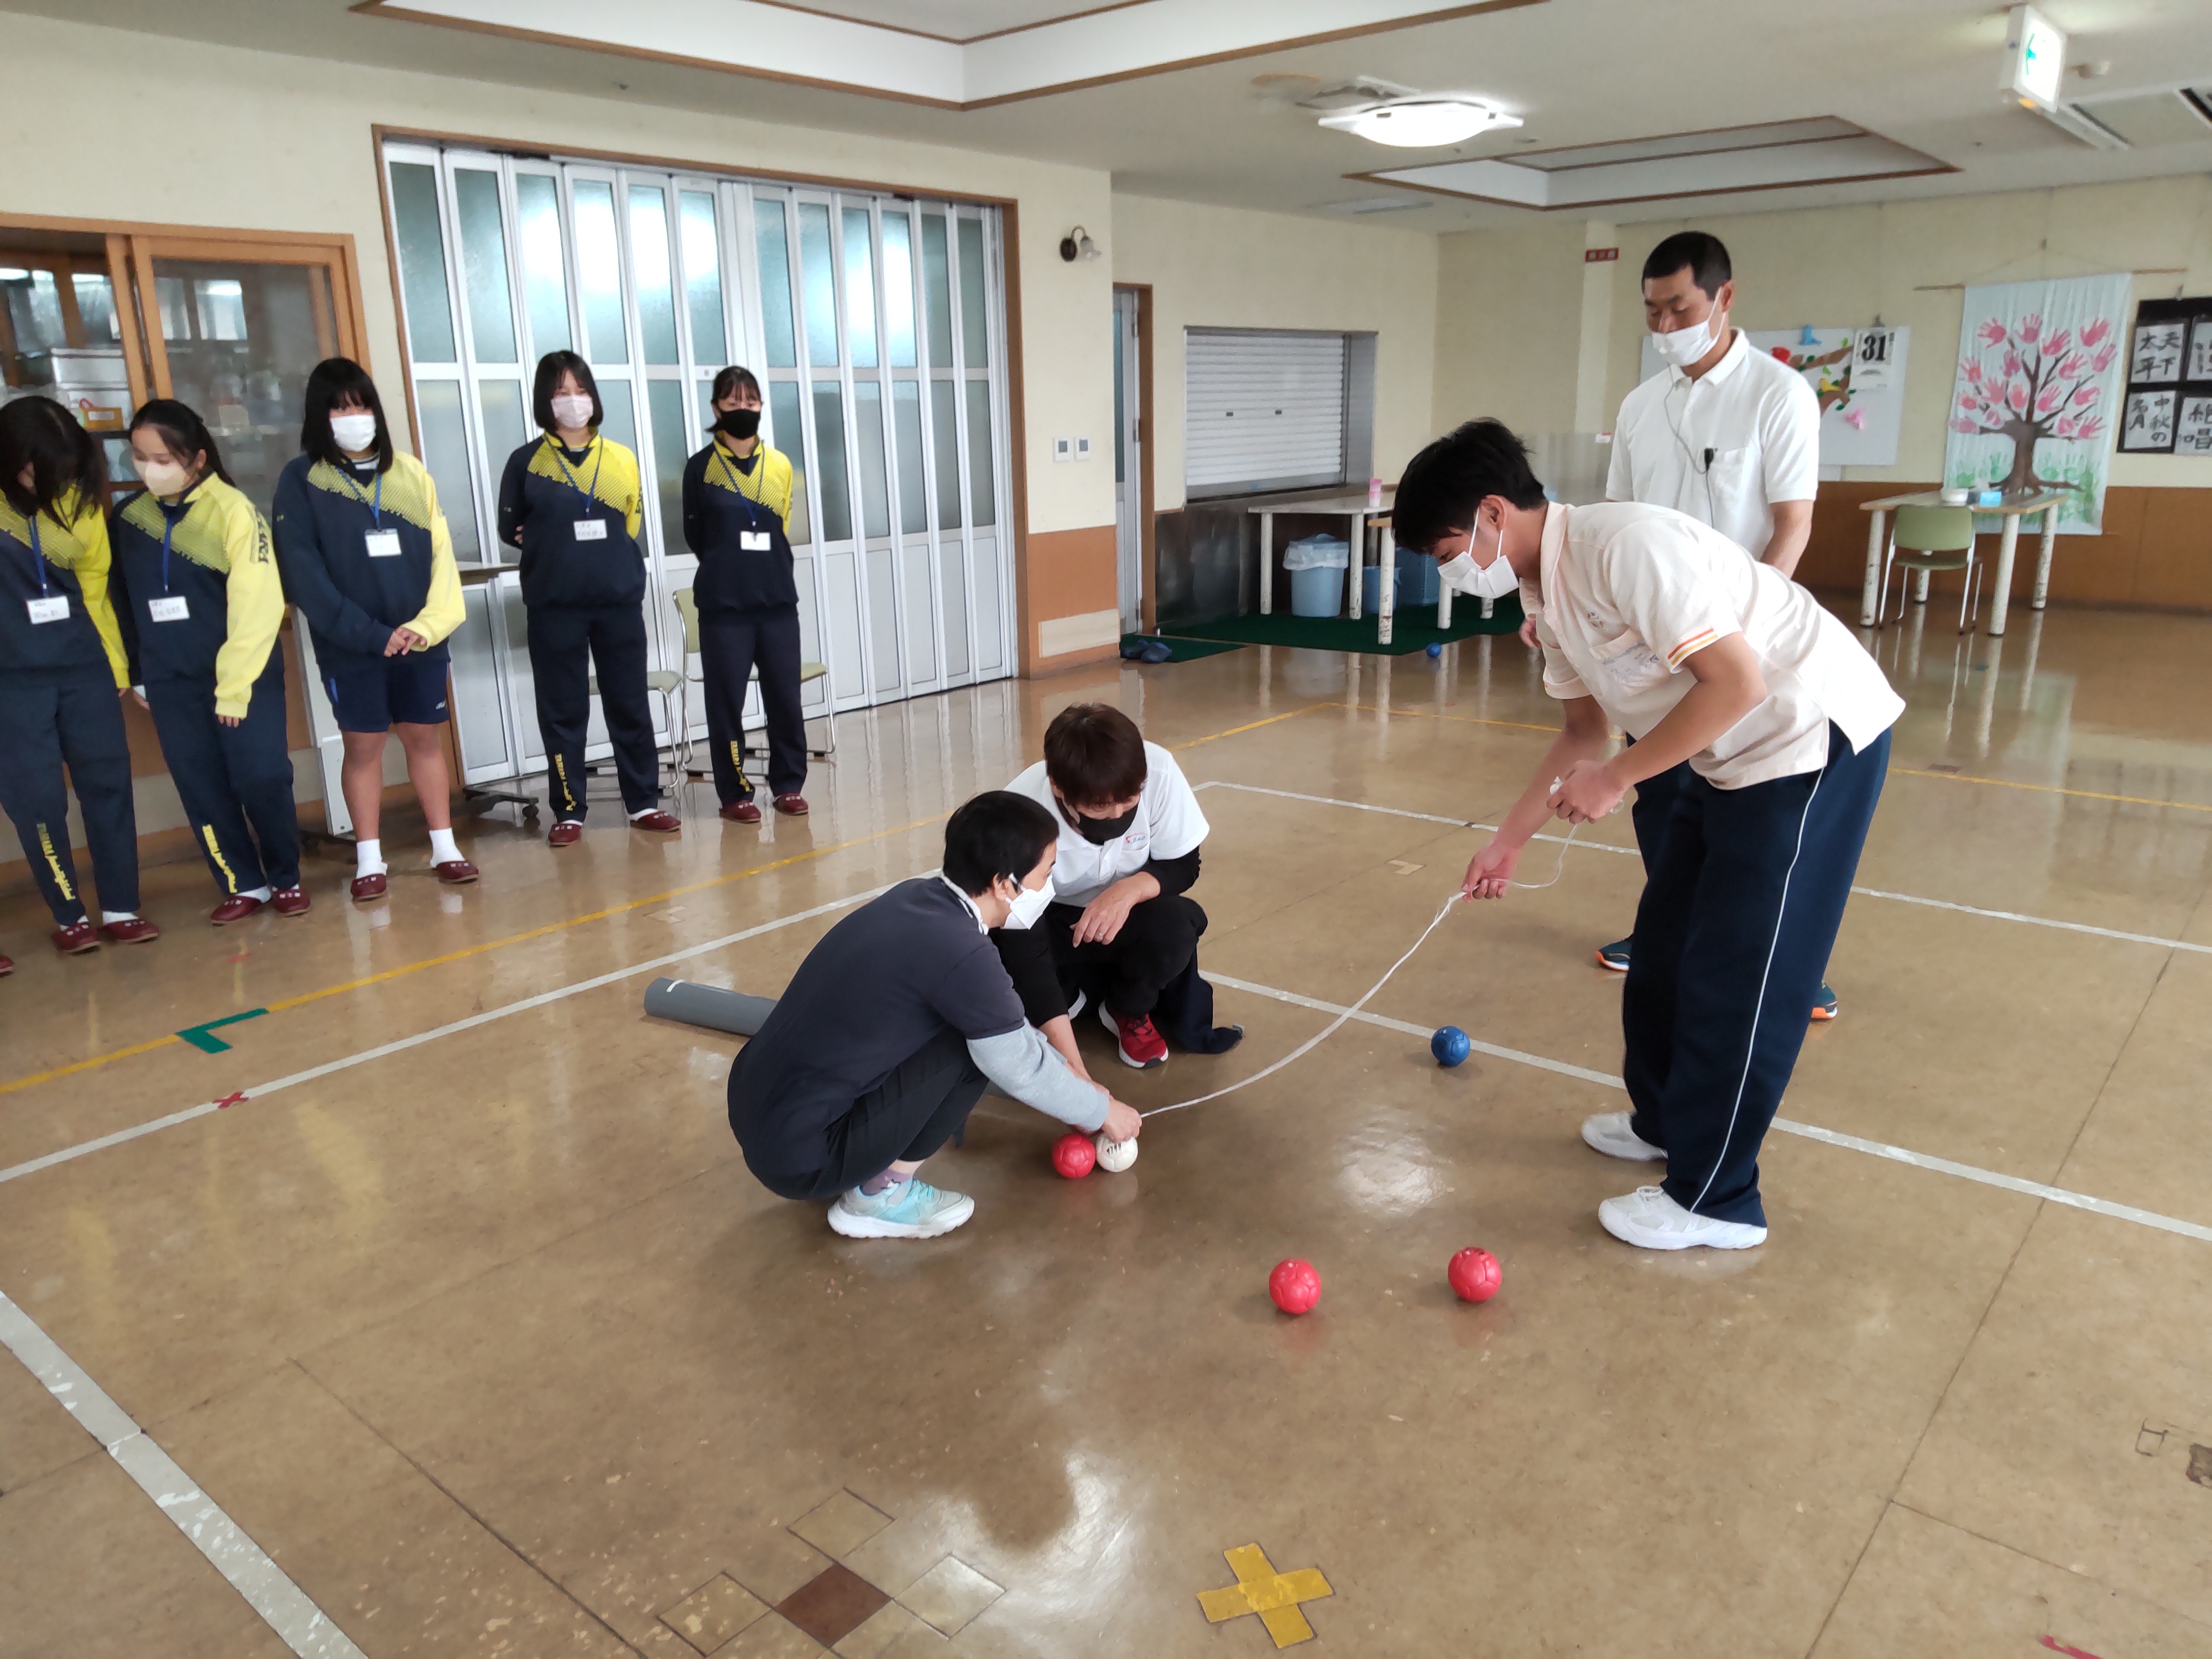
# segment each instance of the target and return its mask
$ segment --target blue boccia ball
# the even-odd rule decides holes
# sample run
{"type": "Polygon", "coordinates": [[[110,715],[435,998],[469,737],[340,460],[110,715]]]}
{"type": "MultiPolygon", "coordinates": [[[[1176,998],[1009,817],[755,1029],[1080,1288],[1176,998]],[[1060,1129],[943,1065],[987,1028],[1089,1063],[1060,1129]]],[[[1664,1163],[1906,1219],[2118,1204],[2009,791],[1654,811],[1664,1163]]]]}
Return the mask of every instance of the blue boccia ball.
{"type": "Polygon", "coordinates": [[[1440,658],[1443,647],[1440,642],[1432,641],[1425,647],[1425,653],[1431,659],[1440,658]]]}
{"type": "Polygon", "coordinates": [[[1455,1067],[1467,1060],[1471,1053],[1471,1041],[1465,1031],[1455,1025],[1446,1025],[1437,1030],[1432,1036],[1431,1045],[1431,1053],[1438,1064],[1444,1067],[1455,1067]]]}

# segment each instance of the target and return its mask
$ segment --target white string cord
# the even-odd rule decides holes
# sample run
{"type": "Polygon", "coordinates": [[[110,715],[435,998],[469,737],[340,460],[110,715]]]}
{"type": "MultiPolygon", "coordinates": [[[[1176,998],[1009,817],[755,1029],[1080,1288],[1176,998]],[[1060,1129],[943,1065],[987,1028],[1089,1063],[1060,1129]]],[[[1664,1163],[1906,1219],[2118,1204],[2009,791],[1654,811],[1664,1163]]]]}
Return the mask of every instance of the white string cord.
{"type": "MultiPolygon", "coordinates": [[[[1465,895],[1455,892],[1444,902],[1419,938],[1364,995],[1317,1034],[1258,1073],[1200,1097],[1142,1112],[1140,1117],[1148,1118],[1212,1101],[1266,1079],[1308,1054],[1358,1014],[1418,951],[1465,895]]],[[[1565,855],[1582,824],[1576,823],[1561,843],[1553,875],[1540,884],[1508,880],[1508,885],[1538,891],[1556,884],[1563,872],[1565,855]]]]}

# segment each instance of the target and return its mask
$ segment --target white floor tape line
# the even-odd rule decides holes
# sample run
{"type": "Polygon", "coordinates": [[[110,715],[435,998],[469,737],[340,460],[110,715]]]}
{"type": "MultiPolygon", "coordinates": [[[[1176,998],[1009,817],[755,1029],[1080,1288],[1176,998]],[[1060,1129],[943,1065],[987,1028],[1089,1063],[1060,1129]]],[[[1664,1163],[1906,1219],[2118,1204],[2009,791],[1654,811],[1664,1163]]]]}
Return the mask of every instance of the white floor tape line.
{"type": "Polygon", "coordinates": [[[280,1638],[301,1659],[366,1659],[362,1651],[299,1587],[15,1303],[0,1293],[0,1340],[95,1440],[280,1638]]]}
{"type": "MultiPolygon", "coordinates": [[[[2212,1227],[2059,1188],[1778,1116],[1771,1125],[1775,1130],[1930,1171],[1943,1174],[2211,1243],[2212,1227]]],[[[1210,971],[1203,976],[1215,987],[1237,990],[1427,1040],[1432,1031],[1416,1024],[1210,971]]],[[[1626,1089],[1620,1077],[1473,1039],[1473,1051],[1614,1089],[1626,1089]]]]}
{"type": "Polygon", "coordinates": [[[232,1105],[237,1105],[613,983],[718,951],[753,938],[869,901],[898,884],[889,884],[550,991],[250,1087],[228,1101],[205,1103],[1,1170],[0,1184],[192,1121],[232,1105]]]}
{"type": "MultiPolygon", "coordinates": [[[[1858,896],[2189,952],[2212,955],[2210,945],[1961,903],[1856,885],[1850,891],[1858,896]]],[[[1199,789],[1224,788],[1479,830],[1494,830],[1494,825],[1401,809],[1212,779],[1194,786],[1199,789]]],[[[1583,841],[1578,844],[1586,850],[1636,855],[1638,848],[1583,841]]],[[[1560,842],[1567,838],[1540,833],[1532,840],[1560,842]]]]}

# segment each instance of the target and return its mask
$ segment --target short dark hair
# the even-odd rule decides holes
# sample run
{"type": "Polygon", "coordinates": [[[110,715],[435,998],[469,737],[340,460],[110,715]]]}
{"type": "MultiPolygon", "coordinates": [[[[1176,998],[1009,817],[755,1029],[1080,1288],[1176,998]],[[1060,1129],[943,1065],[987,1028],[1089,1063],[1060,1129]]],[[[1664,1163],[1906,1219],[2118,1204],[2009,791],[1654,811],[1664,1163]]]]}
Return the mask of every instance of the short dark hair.
{"type": "Polygon", "coordinates": [[[0,494],[27,521],[43,512],[61,523],[72,494],[80,510],[106,513],[107,472],[101,445],[61,403],[42,394],[17,398],[0,408],[0,494]],[[28,488],[19,481],[27,467],[33,476],[28,488]]]}
{"type": "Polygon", "coordinates": [[[710,392],[710,404],[717,404],[736,393],[740,388],[750,390],[755,400],[764,402],[762,386],[750,369],[739,366],[728,366],[720,370],[714,377],[710,392]]]}
{"type": "Polygon", "coordinates": [[[534,379],[532,416],[542,430],[550,433],[558,427],[550,403],[564,374],[573,374],[582,392],[591,397],[592,406],[590,425],[595,431],[605,421],[604,407],[589,366],[578,353],[564,349],[547,353],[538,361],[534,379]]]}
{"type": "Polygon", "coordinates": [[[1071,808],[1119,803],[1140,795],[1148,775],[1148,763],[1140,730],[1123,712],[1109,705],[1093,702],[1071,705],[1054,718],[1044,734],[1043,752],[1048,779],[1071,808]]]}
{"type": "Polygon", "coordinates": [[[955,811],[947,823],[942,869],[945,878],[971,896],[981,895],[1002,876],[1019,885],[1058,838],[1059,828],[1049,813],[1031,798],[1000,789],[976,795],[955,811]]]}
{"type": "Polygon", "coordinates": [[[332,409],[356,403],[375,417],[376,434],[374,447],[378,471],[388,471],[394,462],[394,449],[375,383],[365,369],[350,359],[337,356],[319,362],[310,373],[305,386],[301,449],[312,457],[337,467],[350,465],[351,460],[336,442],[330,424],[332,409]]]}
{"type": "Polygon", "coordinates": [[[215,437],[198,412],[183,402],[172,398],[154,398],[139,407],[128,428],[134,434],[142,428],[152,428],[172,454],[186,462],[192,454],[204,453],[206,458],[205,476],[214,476],[235,487],[235,482],[226,470],[215,437]]]}
{"type": "Polygon", "coordinates": [[[1500,495],[1516,508],[1531,509],[1543,506],[1547,497],[1531,467],[1526,446],[1504,423],[1491,417],[1468,422],[1423,448],[1407,466],[1396,489],[1390,514],[1394,538],[1399,544],[1424,553],[1446,537],[1471,529],[1480,501],[1500,495]]]}
{"type": "Polygon", "coordinates": [[[1672,234],[1654,247],[1643,265],[1642,280],[1646,282],[1668,276],[1686,268],[1691,271],[1693,283],[1709,299],[1717,296],[1720,288],[1732,278],[1732,267],[1727,247],[1716,237],[1706,232],[1692,230],[1672,234]]]}

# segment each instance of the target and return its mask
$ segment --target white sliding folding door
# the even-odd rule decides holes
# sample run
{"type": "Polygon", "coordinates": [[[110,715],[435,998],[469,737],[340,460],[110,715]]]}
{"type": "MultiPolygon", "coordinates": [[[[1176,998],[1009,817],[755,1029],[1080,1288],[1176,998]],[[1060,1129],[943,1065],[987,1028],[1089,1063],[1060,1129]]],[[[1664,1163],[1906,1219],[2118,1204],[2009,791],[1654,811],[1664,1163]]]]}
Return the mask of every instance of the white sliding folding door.
{"type": "MultiPolygon", "coordinates": [[[[591,363],[606,412],[605,433],[636,451],[644,483],[648,619],[655,665],[683,670],[683,643],[670,596],[690,585],[697,562],[682,539],[679,482],[687,458],[706,441],[713,375],[732,362],[752,368],[765,391],[764,437],[791,457],[796,477],[790,532],[797,559],[803,653],[830,671],[809,688],[808,713],[855,708],[1007,675],[1014,669],[1011,539],[1002,533],[1009,443],[1000,216],[988,208],[390,143],[385,151],[420,449],[434,475],[462,563],[509,567],[468,592],[468,619],[453,641],[457,734],[468,782],[542,769],[514,552],[496,541],[496,490],[507,454],[537,432],[528,411],[535,361],[549,349],[574,349],[591,363]]],[[[591,754],[605,752],[604,731],[594,708],[591,754]]],[[[654,699],[663,742],[669,709],[654,699]]]]}

